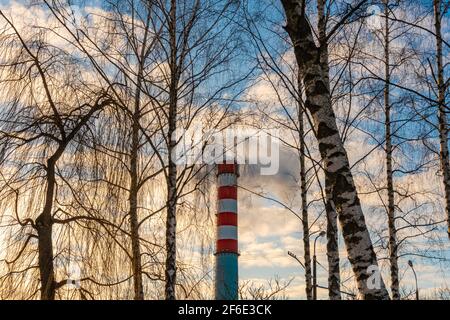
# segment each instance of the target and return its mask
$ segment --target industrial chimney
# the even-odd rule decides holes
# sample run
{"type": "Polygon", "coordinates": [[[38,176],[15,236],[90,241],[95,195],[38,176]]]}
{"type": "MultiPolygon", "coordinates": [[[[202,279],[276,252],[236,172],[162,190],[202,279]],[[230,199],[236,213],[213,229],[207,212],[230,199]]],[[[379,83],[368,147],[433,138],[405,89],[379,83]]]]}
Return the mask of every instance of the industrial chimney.
{"type": "Polygon", "coordinates": [[[238,300],[238,237],[237,192],[238,164],[218,164],[217,171],[218,191],[217,232],[215,282],[215,296],[216,300],[238,300]]]}

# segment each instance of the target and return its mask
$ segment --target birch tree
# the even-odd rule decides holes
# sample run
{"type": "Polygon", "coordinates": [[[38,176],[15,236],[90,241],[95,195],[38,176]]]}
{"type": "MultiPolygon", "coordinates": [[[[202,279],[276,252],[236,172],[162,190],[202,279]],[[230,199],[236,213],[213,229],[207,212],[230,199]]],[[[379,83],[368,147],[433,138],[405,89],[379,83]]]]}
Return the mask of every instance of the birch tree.
{"type": "MultiPolygon", "coordinates": [[[[326,207],[327,219],[327,246],[328,268],[328,276],[329,296],[331,300],[341,300],[340,287],[339,249],[338,242],[337,214],[333,200],[333,186],[330,180],[325,178],[326,207]]],[[[328,40],[327,35],[327,24],[329,12],[326,12],[326,0],[318,0],[317,3],[318,27],[318,46],[323,75],[322,77],[328,92],[331,92],[330,80],[328,40]]]]}
{"type": "Polygon", "coordinates": [[[400,300],[399,288],[398,265],[397,258],[398,260],[395,210],[392,159],[393,146],[392,148],[391,122],[390,81],[391,70],[390,61],[390,29],[391,21],[389,20],[390,12],[390,4],[389,0],[384,0],[384,57],[385,73],[384,100],[385,122],[385,140],[387,192],[388,197],[387,206],[389,237],[389,246],[390,268],[391,284],[392,300],[400,300]]]}
{"type": "Polygon", "coordinates": [[[448,224],[448,235],[450,239],[450,165],[448,145],[448,120],[447,118],[448,108],[446,100],[446,94],[448,86],[448,81],[445,80],[444,67],[445,69],[443,58],[444,58],[443,47],[444,44],[442,32],[442,20],[445,12],[449,9],[442,0],[433,0],[435,36],[436,40],[436,68],[434,77],[436,82],[437,92],[438,113],[439,125],[440,157],[441,168],[443,176],[443,180],[445,196],[445,209],[447,214],[448,224]]]}
{"type": "Polygon", "coordinates": [[[178,127],[187,130],[195,127],[196,123],[207,124],[207,128],[218,128],[229,124],[226,120],[229,114],[229,108],[242,91],[237,88],[247,77],[247,71],[238,71],[231,75],[228,68],[228,63],[234,60],[239,39],[233,32],[233,18],[237,13],[238,5],[233,1],[227,0],[214,3],[197,0],[182,1],[171,0],[170,3],[162,2],[158,4],[157,12],[163,16],[162,31],[158,41],[159,53],[167,65],[167,69],[161,65],[160,69],[165,76],[162,80],[162,100],[158,101],[157,116],[161,122],[168,124],[162,132],[167,148],[167,169],[165,174],[167,190],[165,289],[165,299],[172,300],[176,298],[177,270],[176,247],[177,213],[178,201],[194,190],[189,185],[205,165],[186,164],[177,166],[176,149],[180,141],[175,134],[178,127]],[[225,73],[231,77],[227,79],[215,78],[219,73],[225,73]],[[214,106],[218,104],[222,106],[219,110],[214,106]],[[208,114],[209,120],[203,119],[208,114]],[[223,98],[228,94],[230,98],[223,98]]]}
{"type": "MultiPolygon", "coordinates": [[[[305,106],[311,114],[314,124],[314,131],[319,144],[320,151],[324,164],[327,183],[331,188],[332,204],[336,209],[342,228],[349,259],[352,265],[358,285],[359,292],[364,299],[390,299],[382,280],[380,280],[380,288],[369,287],[366,282],[369,277],[368,270],[371,266],[378,266],[377,258],[374,251],[353,179],[346,151],[344,147],[337,127],[334,113],[331,104],[330,94],[324,74],[328,68],[322,65],[320,50],[315,43],[312,31],[306,15],[306,1],[281,0],[287,19],[286,30],[291,38],[304,85],[306,98],[305,106]]],[[[355,5],[327,35],[329,38],[359,8],[363,5],[365,0],[355,5]]]]}

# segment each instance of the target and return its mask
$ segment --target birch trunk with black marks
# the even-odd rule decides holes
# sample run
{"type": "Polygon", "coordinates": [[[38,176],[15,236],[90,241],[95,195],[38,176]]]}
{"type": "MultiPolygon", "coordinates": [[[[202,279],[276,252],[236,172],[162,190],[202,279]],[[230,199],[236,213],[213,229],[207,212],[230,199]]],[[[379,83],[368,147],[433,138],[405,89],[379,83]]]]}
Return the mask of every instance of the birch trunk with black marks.
{"type": "Polygon", "coordinates": [[[333,202],[333,198],[331,181],[326,178],[326,187],[325,189],[327,197],[326,205],[327,223],[327,248],[328,270],[328,291],[330,300],[341,300],[340,279],[340,264],[338,240],[337,213],[334,207],[333,202]]]}
{"type": "Polygon", "coordinates": [[[384,95],[385,127],[385,136],[386,170],[388,203],[387,206],[388,224],[389,236],[389,252],[390,270],[391,286],[392,300],[400,300],[399,286],[398,265],[398,252],[397,235],[395,212],[395,202],[393,180],[392,157],[393,145],[392,147],[391,122],[390,84],[391,79],[390,72],[390,51],[389,0],[384,1],[385,10],[384,51],[385,77],[384,95]]]}
{"type": "Polygon", "coordinates": [[[378,266],[377,258],[372,244],[353,179],[346,151],[339,133],[334,112],[332,108],[330,94],[324,74],[324,69],[321,62],[320,49],[316,46],[310,26],[305,13],[305,5],[296,0],[281,0],[287,19],[286,29],[293,43],[297,62],[302,76],[306,97],[305,106],[311,114],[313,120],[314,132],[317,138],[331,197],[341,225],[349,260],[355,275],[359,292],[363,299],[389,299],[389,295],[381,278],[379,282],[379,287],[368,286],[368,280],[373,275],[369,273],[370,269],[378,266]]]}
{"type": "Polygon", "coordinates": [[[166,268],[165,272],[166,280],[166,285],[165,290],[166,300],[176,300],[176,225],[177,221],[176,214],[177,192],[177,168],[173,155],[176,145],[176,139],[175,135],[177,120],[178,86],[179,71],[177,61],[177,28],[176,17],[177,15],[176,0],[171,1],[169,29],[171,55],[170,60],[170,73],[171,77],[170,81],[169,96],[168,129],[168,164],[167,187],[168,191],[167,198],[166,242],[166,268]]]}
{"type": "MultiPolygon", "coordinates": [[[[338,238],[337,215],[333,201],[332,190],[333,189],[331,181],[326,178],[325,185],[326,203],[327,225],[327,249],[328,271],[328,290],[330,300],[341,300],[340,285],[340,266],[338,238]]],[[[320,60],[323,80],[327,88],[328,92],[330,92],[328,49],[328,43],[326,33],[325,0],[317,0],[318,21],[319,43],[320,60]]]]}
{"type": "MultiPolygon", "coordinates": [[[[299,103],[298,112],[299,143],[300,149],[299,157],[300,163],[300,184],[301,192],[302,214],[303,243],[304,251],[305,280],[305,289],[307,300],[313,300],[312,278],[310,240],[309,219],[308,214],[307,191],[307,184],[306,171],[305,156],[306,152],[304,122],[304,112],[302,103],[299,103]]],[[[302,85],[300,79],[300,75],[299,73],[298,81],[299,101],[301,100],[302,85]]]]}
{"type": "Polygon", "coordinates": [[[439,127],[440,149],[440,158],[441,168],[443,175],[443,180],[445,195],[445,207],[448,223],[448,235],[450,239],[450,169],[448,143],[448,127],[446,99],[445,96],[446,90],[446,86],[444,78],[443,50],[442,27],[442,15],[441,10],[442,0],[434,0],[435,31],[436,37],[436,49],[437,71],[438,102],[439,106],[439,127]]]}

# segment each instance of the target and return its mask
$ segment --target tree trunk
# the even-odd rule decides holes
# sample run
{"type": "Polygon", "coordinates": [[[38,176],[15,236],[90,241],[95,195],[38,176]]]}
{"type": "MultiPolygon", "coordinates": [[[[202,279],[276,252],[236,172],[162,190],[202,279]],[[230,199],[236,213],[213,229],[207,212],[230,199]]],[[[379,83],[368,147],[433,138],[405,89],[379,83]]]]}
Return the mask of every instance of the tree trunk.
{"type": "MultiPolygon", "coordinates": [[[[166,300],[175,300],[176,272],[176,212],[177,192],[177,188],[176,184],[177,180],[177,170],[175,162],[171,155],[174,150],[176,143],[170,138],[170,142],[168,151],[169,153],[168,178],[168,192],[167,209],[166,232],[166,250],[167,254],[166,261],[166,300]]],[[[171,102],[169,117],[169,137],[175,132],[176,124],[175,116],[176,102],[171,102]]]]}
{"type": "MultiPolygon", "coordinates": [[[[299,102],[298,117],[299,129],[300,151],[299,157],[300,157],[301,202],[302,202],[302,219],[303,239],[304,255],[306,294],[307,300],[312,300],[312,284],[310,244],[310,236],[308,215],[307,192],[306,165],[305,167],[305,149],[304,116],[303,106],[299,102]]],[[[298,82],[299,100],[301,96],[302,88],[299,74],[298,82]]]]}
{"type": "Polygon", "coordinates": [[[141,70],[138,74],[135,102],[135,108],[132,120],[132,140],[131,147],[130,170],[130,180],[129,209],[131,233],[132,255],[132,263],[134,287],[134,300],[143,300],[144,298],[142,276],[142,268],[139,235],[138,208],[138,194],[139,190],[138,183],[138,163],[139,135],[140,107],[140,94],[141,70]]]}
{"type": "Polygon", "coordinates": [[[46,178],[47,186],[43,211],[36,220],[36,226],[38,234],[38,257],[40,276],[40,280],[41,286],[40,290],[41,294],[41,300],[54,300],[55,298],[56,285],[55,278],[53,260],[52,231],[53,222],[52,215],[53,202],[55,186],[56,182],[55,173],[56,160],[52,157],[47,162],[47,169],[46,178]]]}
{"type": "Polygon", "coordinates": [[[449,160],[448,139],[447,109],[445,95],[446,87],[444,77],[443,52],[442,30],[441,21],[442,17],[441,10],[441,0],[434,0],[435,29],[436,39],[437,78],[439,111],[439,127],[440,149],[440,155],[441,169],[443,173],[443,181],[445,193],[445,206],[448,222],[448,235],[450,239],[450,167],[449,160]]]}
{"type": "Polygon", "coordinates": [[[328,284],[329,300],[341,300],[340,279],[340,260],[339,255],[338,236],[337,217],[337,213],[334,207],[332,197],[332,192],[333,188],[326,183],[326,192],[327,198],[326,203],[327,225],[327,248],[328,270],[328,284]]]}
{"type": "Polygon", "coordinates": [[[45,196],[44,207],[41,214],[36,218],[35,223],[38,235],[38,259],[40,275],[41,289],[41,300],[55,300],[56,285],[53,261],[54,257],[53,252],[52,235],[53,219],[52,215],[55,192],[56,180],[56,164],[63,154],[67,146],[79,131],[96,111],[111,102],[109,100],[104,102],[98,101],[87,114],[82,117],[77,125],[73,129],[60,143],[54,154],[47,160],[46,175],[46,179],[47,187],[45,196]]]}
{"type": "Polygon", "coordinates": [[[382,278],[379,282],[380,286],[374,288],[366,282],[373,275],[369,273],[371,268],[378,267],[377,259],[372,244],[351,172],[347,154],[337,127],[335,115],[331,105],[330,91],[324,78],[324,71],[320,57],[320,52],[315,43],[312,32],[305,14],[304,8],[295,0],[281,0],[287,17],[287,24],[286,29],[293,43],[297,62],[302,75],[306,96],[305,106],[312,115],[315,134],[319,144],[319,149],[324,165],[325,175],[330,187],[330,194],[341,224],[349,259],[356,277],[359,292],[363,299],[390,299],[382,278]]]}
{"type": "Polygon", "coordinates": [[[399,286],[397,240],[395,221],[395,203],[393,182],[392,159],[392,152],[391,121],[390,87],[390,43],[389,10],[389,0],[385,0],[385,32],[384,36],[385,72],[384,104],[385,106],[385,125],[386,169],[387,185],[388,205],[387,209],[388,218],[389,240],[389,252],[390,268],[391,284],[392,300],[400,300],[399,286]]]}
{"type": "MultiPolygon", "coordinates": [[[[331,191],[332,191],[332,187],[327,179],[325,188],[326,198],[327,229],[327,249],[328,271],[328,290],[330,300],[341,300],[340,285],[340,265],[338,239],[337,214],[335,208],[331,191]]],[[[330,93],[329,69],[328,52],[328,43],[326,35],[325,0],[317,0],[318,20],[320,62],[322,69],[322,75],[325,85],[330,93]]]]}
{"type": "Polygon", "coordinates": [[[167,208],[166,233],[166,268],[165,272],[166,280],[166,285],[165,292],[167,300],[176,300],[176,294],[176,221],[177,185],[177,169],[173,153],[175,152],[176,142],[174,135],[176,129],[177,119],[178,81],[177,51],[176,16],[177,15],[176,0],[171,0],[170,17],[169,28],[171,52],[170,63],[171,77],[170,82],[168,122],[168,170],[167,185],[168,189],[167,208]]]}

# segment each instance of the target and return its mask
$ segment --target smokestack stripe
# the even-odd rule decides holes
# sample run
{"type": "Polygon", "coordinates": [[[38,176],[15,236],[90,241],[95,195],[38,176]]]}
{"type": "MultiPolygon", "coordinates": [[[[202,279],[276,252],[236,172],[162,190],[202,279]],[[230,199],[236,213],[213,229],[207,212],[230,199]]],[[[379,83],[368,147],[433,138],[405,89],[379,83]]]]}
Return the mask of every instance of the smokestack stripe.
{"type": "Polygon", "coordinates": [[[217,226],[226,225],[237,226],[238,224],[238,218],[237,214],[228,212],[224,212],[224,213],[219,214],[217,218],[217,226]]]}
{"type": "Polygon", "coordinates": [[[217,238],[219,240],[237,240],[238,235],[237,230],[237,226],[225,225],[224,226],[220,226],[218,227],[217,238]]]}
{"type": "Polygon", "coordinates": [[[222,186],[218,188],[218,199],[232,199],[237,200],[237,188],[234,186],[222,186]]]}
{"type": "Polygon", "coordinates": [[[237,200],[233,199],[220,199],[218,205],[218,212],[219,214],[229,212],[238,214],[237,213],[237,200]]]}
{"type": "Polygon", "coordinates": [[[222,248],[221,249],[221,251],[216,254],[218,255],[222,253],[232,253],[237,254],[238,250],[238,241],[236,240],[229,239],[225,239],[223,240],[218,240],[217,243],[218,247],[222,248]]]}
{"type": "Polygon", "coordinates": [[[219,187],[230,186],[236,186],[237,184],[237,178],[236,174],[232,174],[226,173],[224,174],[220,174],[218,177],[218,185],[219,187]]]}

